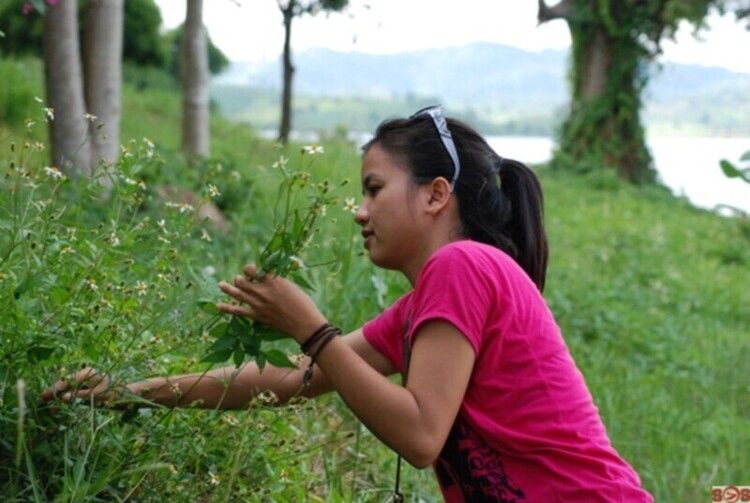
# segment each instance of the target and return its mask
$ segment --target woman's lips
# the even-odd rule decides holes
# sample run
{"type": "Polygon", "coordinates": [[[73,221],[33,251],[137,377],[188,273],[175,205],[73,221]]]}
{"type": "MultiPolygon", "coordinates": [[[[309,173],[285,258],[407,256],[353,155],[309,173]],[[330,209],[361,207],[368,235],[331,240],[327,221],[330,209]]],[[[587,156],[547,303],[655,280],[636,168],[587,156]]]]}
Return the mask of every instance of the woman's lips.
{"type": "Polygon", "coordinates": [[[362,233],[361,233],[364,239],[364,244],[365,248],[368,248],[369,244],[369,243],[374,235],[373,231],[369,231],[363,230],[362,233]]]}

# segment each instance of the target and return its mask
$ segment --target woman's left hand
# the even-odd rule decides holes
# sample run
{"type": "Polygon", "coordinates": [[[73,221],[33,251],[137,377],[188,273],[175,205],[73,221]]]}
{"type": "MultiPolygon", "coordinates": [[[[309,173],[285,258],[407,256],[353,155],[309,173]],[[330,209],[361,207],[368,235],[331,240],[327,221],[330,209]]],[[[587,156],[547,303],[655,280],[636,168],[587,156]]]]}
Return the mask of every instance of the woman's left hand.
{"type": "Polygon", "coordinates": [[[220,303],[216,306],[222,311],[232,315],[249,317],[273,329],[290,335],[301,343],[312,333],[326,321],[312,299],[296,285],[287,279],[269,274],[259,276],[256,265],[248,264],[242,269],[246,277],[235,276],[233,285],[223,281],[218,284],[222,291],[241,303],[240,305],[220,303]]]}

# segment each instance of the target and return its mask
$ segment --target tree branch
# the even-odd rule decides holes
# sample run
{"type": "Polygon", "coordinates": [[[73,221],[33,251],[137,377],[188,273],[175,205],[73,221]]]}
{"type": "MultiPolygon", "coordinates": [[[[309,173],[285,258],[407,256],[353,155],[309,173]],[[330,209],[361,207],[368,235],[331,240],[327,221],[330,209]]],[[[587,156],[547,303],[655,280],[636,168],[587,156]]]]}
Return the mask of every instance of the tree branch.
{"type": "Polygon", "coordinates": [[[555,19],[562,19],[569,20],[571,16],[573,5],[573,0],[560,0],[555,6],[548,6],[544,0],[538,0],[538,20],[540,24],[555,19]]]}

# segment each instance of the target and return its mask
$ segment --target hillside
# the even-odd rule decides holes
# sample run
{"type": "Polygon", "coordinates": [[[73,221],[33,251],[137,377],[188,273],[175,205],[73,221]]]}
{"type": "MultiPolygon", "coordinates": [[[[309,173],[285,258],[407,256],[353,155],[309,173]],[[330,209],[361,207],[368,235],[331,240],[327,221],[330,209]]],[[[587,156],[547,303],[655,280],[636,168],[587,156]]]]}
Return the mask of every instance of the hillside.
{"type": "MultiPolygon", "coordinates": [[[[311,123],[330,128],[342,123],[350,129],[371,128],[374,121],[353,118],[344,112],[358,102],[357,108],[380,119],[386,115],[414,109],[414,105],[439,101],[444,103],[456,113],[484,124],[494,133],[523,134],[551,134],[567,101],[567,51],[531,52],[498,44],[476,43],[464,46],[387,55],[339,52],[326,49],[311,49],[295,56],[296,125],[303,130],[311,123]],[[307,114],[315,114],[316,121],[310,121],[307,114]]],[[[716,68],[668,63],[651,67],[652,78],[644,96],[644,119],[650,127],[660,131],[710,135],[750,135],[750,123],[739,115],[739,110],[750,110],[750,76],[716,68]]],[[[278,106],[281,72],[279,62],[256,64],[234,62],[227,72],[214,80],[212,96],[224,113],[234,119],[250,122],[260,129],[275,128],[278,122],[278,106]]]]}

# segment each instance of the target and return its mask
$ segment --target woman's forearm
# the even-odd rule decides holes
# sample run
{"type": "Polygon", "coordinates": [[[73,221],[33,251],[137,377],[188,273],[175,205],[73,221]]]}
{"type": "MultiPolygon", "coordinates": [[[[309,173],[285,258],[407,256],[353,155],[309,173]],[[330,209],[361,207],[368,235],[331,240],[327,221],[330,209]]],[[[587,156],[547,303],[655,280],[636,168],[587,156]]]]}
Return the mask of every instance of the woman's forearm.
{"type": "Polygon", "coordinates": [[[304,360],[298,369],[279,368],[267,364],[261,372],[256,363],[247,363],[238,370],[234,365],[206,372],[166,377],[156,377],[126,385],[130,392],[148,402],[168,407],[191,407],[209,409],[241,409],[247,407],[254,397],[263,392],[272,392],[279,404],[285,403],[294,396],[315,396],[330,390],[330,386],[322,372],[317,372],[308,388],[302,389],[302,375],[308,362],[304,360]]]}

